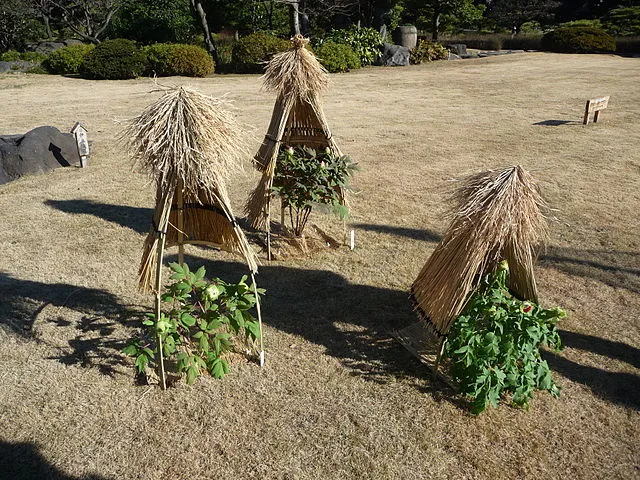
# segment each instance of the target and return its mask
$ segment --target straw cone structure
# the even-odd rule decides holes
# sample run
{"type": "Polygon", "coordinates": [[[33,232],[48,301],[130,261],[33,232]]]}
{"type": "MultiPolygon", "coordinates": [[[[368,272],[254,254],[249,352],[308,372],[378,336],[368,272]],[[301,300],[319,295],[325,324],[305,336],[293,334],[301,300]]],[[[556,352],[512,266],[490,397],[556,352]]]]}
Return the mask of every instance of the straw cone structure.
{"type": "Polygon", "coordinates": [[[483,172],[467,178],[453,195],[454,207],[451,213],[453,220],[443,239],[434,251],[412,286],[412,298],[419,316],[434,328],[437,333],[444,335],[448,332],[451,322],[461,313],[471,292],[477,288],[483,275],[493,271],[501,260],[507,259],[510,269],[510,288],[519,298],[537,301],[538,294],[533,269],[538,247],[546,242],[548,235],[548,228],[543,212],[546,207],[533,177],[519,165],[504,170],[483,172]]]}
{"type": "MultiPolygon", "coordinates": [[[[262,230],[268,229],[270,194],[276,167],[276,162],[281,145],[295,146],[302,145],[313,148],[328,148],[336,155],[342,154],[333,140],[320,103],[319,95],[328,85],[328,74],[312,53],[303,47],[308,41],[299,35],[295,35],[292,40],[293,46],[290,50],[276,54],[268,64],[263,80],[264,88],[278,94],[266,136],[254,159],[256,168],[263,173],[257,186],[250,196],[246,206],[246,212],[253,227],[262,230]]],[[[347,202],[342,192],[343,201],[347,202]]]]}
{"type": "Polygon", "coordinates": [[[157,267],[157,252],[161,242],[160,237],[166,237],[167,246],[190,243],[212,245],[225,250],[243,255],[251,271],[257,271],[255,255],[233,215],[225,186],[225,179],[240,170],[245,150],[242,130],[225,108],[223,101],[206,96],[188,88],[179,87],[167,90],[163,96],[131,121],[123,133],[138,164],[151,174],[156,184],[156,204],[151,229],[146,239],[139,274],[139,286],[142,291],[152,291],[157,267]]]}

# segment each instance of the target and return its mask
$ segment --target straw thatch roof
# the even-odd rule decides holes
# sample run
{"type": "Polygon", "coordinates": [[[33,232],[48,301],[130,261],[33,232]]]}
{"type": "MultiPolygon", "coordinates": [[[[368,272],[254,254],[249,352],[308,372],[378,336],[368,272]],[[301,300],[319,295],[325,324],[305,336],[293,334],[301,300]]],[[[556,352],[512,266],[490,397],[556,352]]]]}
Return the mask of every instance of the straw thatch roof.
{"type": "Polygon", "coordinates": [[[264,89],[278,94],[267,133],[262,144],[254,158],[256,168],[263,173],[257,186],[250,196],[245,210],[253,227],[259,229],[268,229],[270,194],[279,150],[282,145],[294,146],[301,145],[317,149],[328,148],[336,155],[342,155],[333,139],[322,109],[319,96],[328,84],[328,76],[327,72],[305,45],[308,41],[299,35],[295,35],[292,40],[293,47],[289,50],[276,54],[269,63],[263,77],[264,89]]]}
{"type": "Polygon", "coordinates": [[[167,246],[187,243],[206,244],[243,255],[251,271],[257,270],[255,255],[233,215],[225,186],[225,179],[239,171],[246,151],[241,128],[224,106],[224,101],[207,96],[185,87],[168,89],[159,99],[131,121],[123,133],[137,163],[151,174],[156,184],[156,205],[150,231],[146,239],[140,270],[140,287],[144,292],[152,289],[160,234],[166,234],[167,246]]]}
{"type": "Polygon", "coordinates": [[[471,292],[477,288],[483,275],[493,271],[501,260],[506,259],[510,266],[509,287],[519,298],[537,301],[538,296],[533,267],[539,246],[546,242],[548,235],[546,220],[542,212],[546,207],[533,177],[519,165],[502,170],[479,173],[464,180],[453,196],[452,222],[443,239],[434,251],[412,286],[412,297],[418,314],[441,335],[446,334],[452,321],[460,314],[471,292]]]}

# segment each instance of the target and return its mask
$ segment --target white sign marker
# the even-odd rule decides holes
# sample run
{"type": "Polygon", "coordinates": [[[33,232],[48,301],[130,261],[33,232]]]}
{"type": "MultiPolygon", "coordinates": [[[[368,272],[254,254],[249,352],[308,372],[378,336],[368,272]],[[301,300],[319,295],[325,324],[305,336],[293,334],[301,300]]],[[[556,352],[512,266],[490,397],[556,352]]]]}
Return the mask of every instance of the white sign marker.
{"type": "Polygon", "coordinates": [[[77,144],[79,156],[80,156],[81,167],[85,169],[87,162],[87,158],[90,153],[87,133],[88,133],[84,126],[79,122],[77,122],[70,131],[74,136],[77,144]]]}

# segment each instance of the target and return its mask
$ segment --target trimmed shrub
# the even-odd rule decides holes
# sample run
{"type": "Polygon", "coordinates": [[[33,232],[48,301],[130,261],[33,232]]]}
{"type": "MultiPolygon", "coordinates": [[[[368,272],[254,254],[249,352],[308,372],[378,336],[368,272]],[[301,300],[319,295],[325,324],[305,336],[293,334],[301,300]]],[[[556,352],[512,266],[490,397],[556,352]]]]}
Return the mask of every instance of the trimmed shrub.
{"type": "Polygon", "coordinates": [[[89,44],[75,44],[66,46],[52,52],[49,56],[42,64],[50,73],[63,75],[68,74],[78,74],[80,67],[89,53],[95,48],[95,45],[89,44]]]}
{"type": "Polygon", "coordinates": [[[328,41],[316,48],[315,53],[322,65],[331,73],[344,72],[361,67],[360,59],[350,46],[336,43],[328,41]]]}
{"type": "Polygon", "coordinates": [[[45,61],[48,57],[46,54],[38,52],[28,51],[30,52],[25,52],[21,54],[21,59],[25,61],[36,63],[41,63],[45,61]]]}
{"type": "Polygon", "coordinates": [[[21,55],[18,51],[14,50],[9,50],[0,55],[0,61],[8,62],[17,61],[21,60],[21,55]]]}
{"type": "Polygon", "coordinates": [[[154,74],[158,76],[172,76],[174,73],[170,71],[169,65],[172,49],[174,44],[166,43],[159,43],[144,47],[143,51],[147,59],[148,73],[153,75],[154,74]]]}
{"type": "Polygon", "coordinates": [[[123,39],[115,39],[113,40],[108,40],[98,45],[85,59],[80,68],[81,73],[88,78],[95,79],[129,79],[138,77],[146,70],[146,58],[144,54],[136,45],[134,41],[123,39]]]}
{"type": "Polygon", "coordinates": [[[204,77],[213,73],[214,69],[214,63],[208,52],[204,49],[195,45],[177,44],[172,48],[169,64],[170,69],[177,75],[193,77],[204,77]]]}
{"type": "Polygon", "coordinates": [[[287,50],[291,47],[290,42],[263,32],[256,32],[239,39],[233,46],[232,51],[232,63],[236,72],[241,73],[262,73],[264,70],[264,65],[273,54],[287,50]]]}
{"type": "Polygon", "coordinates": [[[612,52],[616,50],[616,44],[614,38],[600,28],[579,26],[580,27],[568,27],[558,28],[545,34],[542,39],[542,49],[550,51],[564,53],[589,53],[612,52]]]}
{"type": "Polygon", "coordinates": [[[634,37],[620,37],[616,38],[616,51],[619,53],[640,53],[640,36],[636,36],[634,37]]]}
{"type": "Polygon", "coordinates": [[[359,57],[361,65],[371,65],[379,58],[381,50],[383,44],[383,40],[379,32],[373,28],[360,28],[353,26],[348,29],[333,30],[323,39],[323,43],[329,41],[350,46],[359,57]]]}
{"type": "Polygon", "coordinates": [[[410,53],[410,63],[415,64],[419,64],[429,62],[436,60],[446,60],[449,56],[449,51],[442,44],[430,41],[421,40],[417,45],[410,53]]]}
{"type": "Polygon", "coordinates": [[[148,65],[148,73],[160,76],[167,76],[180,75],[192,77],[203,77],[212,73],[214,69],[214,65],[213,61],[206,50],[198,46],[182,44],[156,44],[144,48],[144,52],[146,56],[148,65]]]}

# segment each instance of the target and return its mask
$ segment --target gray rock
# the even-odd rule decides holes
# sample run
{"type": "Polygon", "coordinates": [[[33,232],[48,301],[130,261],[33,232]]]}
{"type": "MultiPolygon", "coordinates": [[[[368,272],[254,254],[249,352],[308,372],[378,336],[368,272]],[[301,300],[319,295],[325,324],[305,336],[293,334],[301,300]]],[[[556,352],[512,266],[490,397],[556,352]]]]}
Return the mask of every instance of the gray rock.
{"type": "Polygon", "coordinates": [[[44,41],[38,43],[34,50],[39,53],[48,54],[52,52],[65,46],[65,43],[63,42],[44,41]]]}
{"type": "Polygon", "coordinates": [[[80,166],[80,160],[74,136],[68,133],[61,133],[56,127],[44,126],[30,131],[23,135],[9,135],[0,137],[0,185],[19,178],[25,175],[46,173],[62,166],[80,166]]]}
{"type": "Polygon", "coordinates": [[[449,55],[448,60],[459,60],[463,57],[461,57],[454,53],[450,52],[449,51],[449,55]]]}
{"type": "Polygon", "coordinates": [[[461,57],[468,54],[466,44],[447,44],[446,47],[448,49],[455,54],[460,57],[461,57]]]}
{"type": "Polygon", "coordinates": [[[9,72],[11,69],[11,64],[10,62],[0,61],[0,74],[9,72]]]}
{"type": "Polygon", "coordinates": [[[378,64],[384,66],[405,66],[409,65],[409,49],[406,47],[385,43],[378,64]]]}

